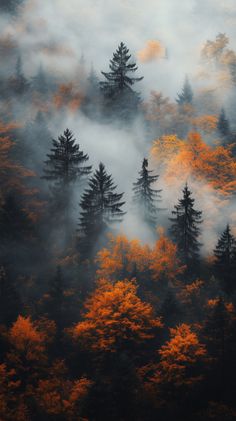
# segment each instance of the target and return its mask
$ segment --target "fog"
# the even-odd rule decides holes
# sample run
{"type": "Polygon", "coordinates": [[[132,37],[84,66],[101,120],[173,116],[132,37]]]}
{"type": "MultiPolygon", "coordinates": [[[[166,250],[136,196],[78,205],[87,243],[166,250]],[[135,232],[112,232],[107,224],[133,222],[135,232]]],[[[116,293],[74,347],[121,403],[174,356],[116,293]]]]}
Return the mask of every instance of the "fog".
{"type": "MultiPolygon", "coordinates": [[[[1,15],[2,38],[10,37],[19,49],[23,61],[25,74],[29,77],[33,77],[41,63],[47,72],[65,83],[77,78],[82,56],[84,57],[84,69],[87,75],[92,65],[101,80],[100,70],[107,71],[109,67],[109,60],[114,50],[121,41],[125,42],[138,65],[138,75],[145,78],[136,86],[144,100],[148,98],[151,90],[160,91],[174,101],[187,73],[194,89],[200,87],[197,78],[200,62],[200,49],[207,39],[214,39],[217,34],[226,32],[231,41],[231,48],[235,47],[235,38],[236,6],[234,0],[184,0],[180,2],[173,0],[149,0],[145,2],[138,0],[117,0],[112,2],[108,0],[56,0],[26,0],[17,16],[1,15]]],[[[104,163],[108,172],[112,174],[119,191],[125,192],[126,210],[130,208],[132,185],[136,178],[144,156],[148,156],[149,145],[145,138],[145,128],[142,120],[138,118],[131,127],[126,128],[91,120],[81,112],[73,113],[66,112],[58,117],[55,110],[55,115],[50,115],[48,126],[55,139],[67,126],[71,129],[85,152],[89,154],[94,170],[100,161],[104,163]]],[[[218,234],[218,230],[222,228],[226,218],[234,220],[235,207],[231,204],[227,208],[218,208],[213,192],[195,184],[192,189],[198,200],[198,207],[208,214],[203,231],[203,238],[207,249],[212,247],[218,234]]],[[[167,192],[161,176],[157,187],[163,189],[163,206],[168,210],[160,215],[159,224],[168,227],[168,217],[182,191],[173,186],[167,192]]],[[[151,236],[137,218],[137,222],[132,215],[127,216],[121,228],[128,236],[139,236],[143,241],[151,240],[151,236]]],[[[36,112],[34,106],[25,107],[24,123],[34,117],[36,112]]],[[[23,119],[15,108],[15,119],[23,119]]],[[[219,96],[219,101],[227,104],[227,99],[219,96]]],[[[7,67],[6,71],[10,75],[14,69],[7,67]]]]}

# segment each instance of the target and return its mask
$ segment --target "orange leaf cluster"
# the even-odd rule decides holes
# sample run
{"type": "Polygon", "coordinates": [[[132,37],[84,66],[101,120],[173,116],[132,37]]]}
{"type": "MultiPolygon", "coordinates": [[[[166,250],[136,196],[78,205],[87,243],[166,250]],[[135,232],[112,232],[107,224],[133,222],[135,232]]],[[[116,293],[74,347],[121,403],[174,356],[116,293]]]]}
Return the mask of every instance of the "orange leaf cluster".
{"type": "Polygon", "coordinates": [[[137,344],[153,338],[156,329],[162,327],[160,319],[154,317],[153,310],[150,304],[143,302],[137,295],[137,286],[134,281],[125,280],[116,282],[114,285],[102,279],[92,295],[87,301],[85,305],[85,312],[83,317],[83,321],[79,322],[73,329],[73,337],[81,343],[85,347],[93,351],[97,351],[114,352],[126,344],[126,350],[129,344],[137,344]]]}

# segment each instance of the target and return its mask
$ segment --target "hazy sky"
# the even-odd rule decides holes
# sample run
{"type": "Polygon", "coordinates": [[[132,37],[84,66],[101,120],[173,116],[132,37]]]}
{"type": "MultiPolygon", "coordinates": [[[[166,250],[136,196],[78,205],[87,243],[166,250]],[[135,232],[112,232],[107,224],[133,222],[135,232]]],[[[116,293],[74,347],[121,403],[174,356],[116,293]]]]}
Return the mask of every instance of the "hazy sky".
{"type": "Polygon", "coordinates": [[[140,84],[140,90],[147,95],[150,89],[159,89],[173,97],[177,88],[181,85],[186,73],[190,75],[195,71],[198,61],[200,48],[207,39],[214,39],[218,32],[226,32],[230,37],[232,47],[236,47],[235,43],[236,39],[235,27],[236,19],[236,0],[228,0],[134,0],[28,0],[26,4],[20,23],[15,22],[7,26],[7,31],[14,34],[20,42],[27,57],[27,65],[28,71],[37,64],[39,60],[60,72],[69,74],[74,71],[80,56],[84,54],[88,67],[92,63],[97,71],[106,70],[108,66],[108,61],[120,41],[125,41],[134,57],[139,50],[144,48],[148,40],[160,40],[168,50],[169,60],[160,59],[152,62],[139,64],[140,74],[145,76],[145,83],[140,84]]]}

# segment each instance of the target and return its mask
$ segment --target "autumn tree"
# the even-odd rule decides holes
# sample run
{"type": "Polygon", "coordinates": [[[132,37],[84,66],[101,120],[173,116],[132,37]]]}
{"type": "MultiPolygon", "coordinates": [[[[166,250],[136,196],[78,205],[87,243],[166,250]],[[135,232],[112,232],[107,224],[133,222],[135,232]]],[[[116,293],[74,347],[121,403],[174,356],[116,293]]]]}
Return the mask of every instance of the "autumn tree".
{"type": "Polygon", "coordinates": [[[114,352],[118,352],[124,350],[132,352],[137,349],[138,345],[154,338],[156,329],[159,329],[162,325],[159,319],[155,317],[151,305],[141,301],[137,294],[137,286],[134,281],[122,280],[124,281],[118,281],[113,285],[109,282],[102,280],[85,305],[85,311],[83,316],[83,320],[76,325],[73,330],[73,337],[82,344],[82,346],[94,352],[103,352],[107,353],[114,352]]]}
{"type": "Polygon", "coordinates": [[[74,419],[82,420],[82,416],[89,392],[92,385],[92,381],[84,377],[75,380],[71,380],[66,366],[64,362],[60,360],[55,360],[49,370],[46,378],[39,379],[35,389],[33,398],[39,410],[47,417],[61,418],[67,420],[76,420],[74,419]]]}
{"type": "Polygon", "coordinates": [[[81,245],[83,250],[89,253],[95,247],[100,235],[104,233],[109,225],[113,222],[120,222],[124,214],[122,208],[125,203],[122,199],[124,193],[115,193],[117,187],[114,183],[112,176],[107,173],[104,164],[100,163],[98,168],[89,180],[88,186],[85,190],[80,203],[81,210],[80,214],[79,231],[81,235],[81,245]]]}
{"type": "Polygon", "coordinates": [[[169,219],[172,223],[170,230],[171,235],[177,245],[178,251],[184,263],[188,265],[192,264],[198,260],[199,256],[199,252],[201,244],[198,240],[201,232],[199,226],[202,222],[202,212],[194,209],[194,205],[195,199],[191,197],[192,194],[188,187],[187,183],[183,190],[183,198],[179,200],[178,205],[175,206],[175,210],[172,213],[173,217],[169,219]]]}
{"type": "Polygon", "coordinates": [[[133,198],[133,202],[136,208],[137,212],[140,212],[142,218],[146,223],[152,227],[156,226],[158,212],[160,211],[157,205],[161,200],[161,196],[160,194],[162,190],[160,188],[159,190],[152,188],[152,185],[158,181],[159,175],[153,175],[151,170],[148,169],[148,160],[144,157],[141,170],[139,173],[140,176],[134,184],[133,182],[133,190],[134,194],[133,198]]]}
{"type": "Polygon", "coordinates": [[[199,363],[203,361],[206,355],[205,345],[201,344],[197,334],[190,325],[182,324],[174,328],[170,328],[170,340],[158,350],[161,358],[160,367],[160,382],[167,382],[176,387],[183,385],[190,385],[201,380],[201,376],[196,368],[199,363]]]}
{"type": "Polygon", "coordinates": [[[109,237],[109,242],[106,248],[101,249],[96,256],[96,262],[98,266],[97,273],[98,278],[105,279],[113,282],[119,279],[127,278],[131,280],[134,277],[143,281],[148,278],[150,278],[150,272],[149,268],[151,255],[151,248],[147,245],[142,245],[139,240],[128,240],[126,236],[122,235],[115,236],[111,235],[109,237]]]}
{"type": "Polygon", "coordinates": [[[231,229],[229,224],[227,224],[226,228],[221,235],[215,248],[214,253],[216,261],[215,262],[216,276],[220,277],[223,283],[223,287],[224,291],[228,293],[232,292],[235,288],[234,284],[234,280],[236,267],[236,240],[232,233],[231,234],[231,229]]]}
{"type": "Polygon", "coordinates": [[[164,232],[160,229],[160,238],[156,242],[151,252],[150,267],[152,279],[161,284],[165,286],[169,285],[173,285],[178,278],[178,276],[184,272],[185,266],[182,265],[178,257],[178,253],[177,246],[169,239],[165,236],[164,232]]]}
{"type": "Polygon", "coordinates": [[[183,86],[182,91],[179,95],[178,93],[178,97],[176,100],[179,105],[191,104],[193,100],[193,92],[188,78],[186,75],[185,81],[183,86]]]}
{"type": "Polygon", "coordinates": [[[141,81],[144,77],[133,77],[132,74],[136,72],[138,68],[135,63],[130,61],[131,56],[128,49],[122,41],[113,55],[113,57],[110,61],[110,72],[102,72],[102,73],[106,80],[101,82],[100,83],[101,90],[104,96],[105,106],[106,112],[110,112],[114,116],[126,120],[135,115],[140,101],[139,94],[132,89],[132,86],[137,82],[141,81]]]}

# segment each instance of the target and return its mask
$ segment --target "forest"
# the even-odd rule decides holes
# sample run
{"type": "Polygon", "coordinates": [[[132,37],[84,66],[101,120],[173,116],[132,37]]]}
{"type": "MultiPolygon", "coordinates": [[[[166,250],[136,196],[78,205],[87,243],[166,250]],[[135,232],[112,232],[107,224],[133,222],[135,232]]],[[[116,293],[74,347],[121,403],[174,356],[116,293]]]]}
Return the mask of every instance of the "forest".
{"type": "Polygon", "coordinates": [[[59,2],[32,0],[0,0],[0,347],[0,421],[230,421],[236,419],[236,60],[236,47],[231,26],[235,25],[236,6],[229,0],[219,9],[209,0],[196,6],[193,17],[184,0],[179,12],[183,23],[188,18],[194,20],[182,28],[177,26],[172,34],[170,13],[176,10],[172,0],[162,1],[155,6],[153,0],[147,5],[150,28],[145,30],[144,2],[131,0],[111,2],[77,1],[59,2]],[[160,38],[151,16],[159,11],[164,20],[160,38]],[[205,29],[190,41],[192,30],[196,30],[198,23],[205,29]],[[135,38],[135,25],[140,25],[141,38],[135,38]],[[187,43],[180,49],[177,44],[185,38],[187,43]],[[210,18],[216,23],[207,31],[210,18]]]}

